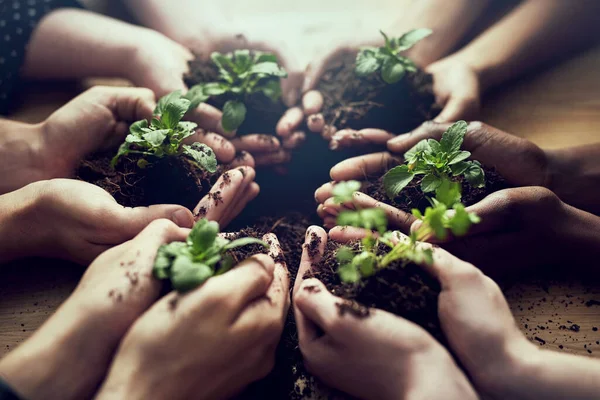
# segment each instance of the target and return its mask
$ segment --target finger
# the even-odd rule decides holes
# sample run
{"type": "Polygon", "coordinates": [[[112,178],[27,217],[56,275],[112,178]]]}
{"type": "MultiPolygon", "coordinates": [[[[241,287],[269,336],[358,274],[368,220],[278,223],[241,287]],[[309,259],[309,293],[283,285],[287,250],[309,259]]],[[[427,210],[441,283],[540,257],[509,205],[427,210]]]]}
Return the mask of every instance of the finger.
{"type": "Polygon", "coordinates": [[[442,135],[450,125],[445,123],[444,124],[428,121],[420,125],[419,127],[408,133],[400,135],[392,139],[388,143],[388,148],[391,152],[402,155],[413,147],[422,140],[431,138],[439,141],[442,135]]]}
{"type": "Polygon", "coordinates": [[[465,119],[469,120],[473,118],[477,115],[480,108],[479,96],[470,96],[464,97],[456,96],[452,96],[448,101],[439,115],[433,120],[438,123],[453,122],[461,119],[465,119]]]}
{"type": "Polygon", "coordinates": [[[321,133],[321,135],[325,140],[329,142],[335,134],[337,132],[337,128],[334,126],[325,124],[321,133]]]}
{"type": "Polygon", "coordinates": [[[249,153],[245,151],[240,151],[242,152],[238,152],[232,162],[228,165],[226,169],[231,169],[242,166],[247,166],[253,168],[255,167],[255,161],[253,156],[249,153]]]}
{"type": "Polygon", "coordinates": [[[285,138],[289,136],[298,129],[304,117],[303,111],[298,107],[294,107],[287,110],[282,117],[278,122],[276,126],[276,131],[277,135],[285,138]]]}
{"type": "Polygon", "coordinates": [[[222,116],[222,112],[216,108],[206,103],[201,103],[196,109],[191,111],[187,117],[192,121],[197,123],[199,127],[208,131],[215,132],[228,138],[235,137],[236,133],[235,131],[227,132],[223,129],[221,122],[222,116]]]}
{"type": "Polygon", "coordinates": [[[320,133],[324,130],[325,124],[325,122],[323,114],[319,113],[307,116],[307,126],[310,131],[314,133],[320,133]]]}
{"type": "Polygon", "coordinates": [[[249,184],[254,180],[255,174],[254,168],[246,167],[239,167],[239,168],[225,172],[212,187],[210,193],[203,198],[194,209],[194,215],[198,218],[206,218],[220,223],[223,218],[227,216],[227,212],[230,208],[243,193],[249,184]]]}
{"type": "Polygon", "coordinates": [[[302,72],[290,71],[288,74],[287,78],[281,79],[282,98],[286,106],[290,107],[294,106],[297,102],[300,94],[304,78],[302,72]]]}
{"type": "Polygon", "coordinates": [[[305,141],[306,137],[305,133],[301,131],[296,131],[298,132],[294,132],[290,137],[284,138],[283,143],[283,148],[287,150],[291,150],[296,148],[302,144],[305,141]]]}
{"type": "Polygon", "coordinates": [[[129,208],[121,206],[114,202],[115,211],[108,222],[113,227],[108,230],[116,236],[110,238],[112,243],[101,243],[104,244],[119,244],[134,237],[150,224],[152,221],[160,219],[167,219],[173,222],[178,226],[185,228],[191,228],[194,223],[194,218],[189,209],[179,205],[154,205],[147,207],[141,207],[129,208]]]}
{"type": "Polygon", "coordinates": [[[363,239],[368,233],[371,234],[373,233],[363,228],[351,227],[350,226],[346,227],[336,226],[329,230],[329,238],[335,242],[346,243],[354,241],[363,239]]]}
{"type": "Polygon", "coordinates": [[[304,278],[305,274],[309,272],[314,264],[319,262],[325,250],[325,246],[327,242],[327,235],[323,229],[317,226],[310,226],[306,232],[302,255],[294,286],[294,290],[295,292],[304,278]]]}
{"type": "Polygon", "coordinates": [[[226,226],[241,213],[248,203],[256,198],[260,192],[260,188],[258,184],[252,181],[244,192],[244,195],[231,207],[229,207],[226,213],[221,219],[220,223],[222,227],[226,226]]]}
{"type": "Polygon", "coordinates": [[[483,275],[480,270],[471,264],[461,260],[447,251],[437,246],[433,252],[433,264],[424,263],[420,266],[427,271],[432,276],[440,282],[443,290],[450,290],[457,285],[470,285],[474,284],[475,279],[481,278],[483,275]]]}
{"type": "Polygon", "coordinates": [[[305,93],[302,99],[303,110],[305,115],[310,115],[320,113],[323,107],[324,100],[322,95],[320,91],[315,90],[311,90],[305,93]]]}
{"type": "Polygon", "coordinates": [[[275,136],[263,134],[250,134],[252,135],[247,135],[237,138],[231,140],[231,142],[237,151],[246,151],[254,154],[259,153],[265,153],[277,151],[281,146],[280,142],[275,136]]]}
{"type": "Polygon", "coordinates": [[[309,343],[320,337],[323,333],[331,335],[331,328],[334,322],[339,318],[339,308],[336,304],[342,304],[343,300],[331,294],[319,280],[314,278],[303,280],[294,294],[294,307],[296,318],[298,333],[299,344],[302,345],[309,343]]]}
{"type": "MultiPolygon", "coordinates": [[[[337,182],[329,182],[324,184],[315,191],[315,199],[317,203],[324,203],[328,199],[333,197],[333,189],[337,182]]],[[[370,184],[366,182],[361,182],[361,187],[360,191],[363,192],[370,184]]]]}
{"type": "Polygon", "coordinates": [[[350,129],[346,129],[339,131],[334,134],[330,143],[330,149],[334,150],[342,147],[361,146],[371,144],[378,145],[382,145],[386,144],[388,140],[392,139],[394,135],[384,130],[378,129],[373,129],[369,128],[358,131],[350,129]]]}
{"type": "Polygon", "coordinates": [[[291,160],[291,154],[287,151],[282,149],[272,153],[256,154],[254,156],[256,165],[261,166],[279,164],[286,163],[291,160]]]}
{"type": "Polygon", "coordinates": [[[115,114],[117,120],[128,121],[130,122],[142,119],[148,119],[152,117],[153,111],[156,104],[154,92],[146,88],[122,87],[95,86],[81,95],[84,98],[93,98],[95,103],[99,99],[101,103],[115,114]]]}
{"type": "Polygon", "coordinates": [[[351,158],[343,161],[331,168],[330,175],[333,181],[343,181],[355,179],[361,180],[373,175],[385,172],[402,161],[397,158],[393,157],[389,152],[380,152],[351,158]]]}
{"type": "Polygon", "coordinates": [[[412,214],[405,212],[385,203],[378,201],[367,195],[360,192],[355,192],[353,202],[355,207],[364,209],[373,208],[377,208],[381,209],[385,212],[389,226],[400,230],[407,233],[410,232],[411,226],[416,219],[412,214]]]}
{"type": "Polygon", "coordinates": [[[198,129],[195,134],[185,139],[184,143],[190,144],[196,142],[202,143],[212,148],[215,153],[217,160],[222,163],[230,163],[234,159],[236,150],[232,143],[223,137],[223,136],[207,132],[202,129],[198,129]]]}

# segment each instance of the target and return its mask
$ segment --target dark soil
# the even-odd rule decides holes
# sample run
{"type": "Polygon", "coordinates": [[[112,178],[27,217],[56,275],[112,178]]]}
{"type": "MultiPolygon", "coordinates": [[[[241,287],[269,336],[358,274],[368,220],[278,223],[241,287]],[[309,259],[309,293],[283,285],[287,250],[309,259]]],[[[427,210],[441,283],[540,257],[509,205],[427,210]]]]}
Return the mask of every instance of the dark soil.
{"type": "MultiPolygon", "coordinates": [[[[284,103],[281,101],[274,102],[270,99],[261,93],[249,95],[244,102],[247,108],[247,113],[244,121],[237,131],[238,135],[261,133],[275,134],[275,129],[278,121],[287,109],[284,103]]],[[[210,61],[205,61],[198,57],[189,63],[190,67],[190,73],[184,76],[184,80],[188,87],[201,83],[215,82],[218,78],[218,68],[210,61]]],[[[208,103],[220,109],[222,108],[225,102],[232,98],[226,94],[209,99],[208,103]]]]}
{"type": "Polygon", "coordinates": [[[432,76],[420,70],[414,73],[407,73],[403,79],[394,84],[388,84],[383,81],[379,73],[364,77],[358,77],[355,72],[355,54],[347,53],[330,64],[317,86],[324,97],[324,108],[323,112],[326,123],[335,126],[339,129],[350,128],[358,130],[365,128],[380,128],[398,134],[410,131],[426,120],[433,118],[440,110],[435,101],[432,76]]]}
{"type": "Polygon", "coordinates": [[[96,185],[108,191],[116,200],[120,204],[127,207],[146,206],[154,204],[179,204],[193,210],[201,198],[206,195],[221,173],[220,169],[211,174],[199,168],[192,161],[185,157],[166,157],[155,161],[142,169],[137,166],[138,156],[122,157],[114,170],[109,166],[114,153],[111,152],[90,157],[82,161],[76,172],[76,176],[80,179],[96,185]]]}
{"type": "MultiPolygon", "coordinates": [[[[425,194],[421,191],[420,186],[422,179],[422,175],[415,179],[405,188],[401,192],[397,197],[392,200],[389,199],[383,185],[383,176],[367,178],[368,183],[363,191],[374,199],[391,205],[406,212],[411,212],[411,210],[416,208],[422,211],[430,205],[425,194]]],[[[486,182],[485,188],[472,188],[465,179],[460,179],[462,187],[462,203],[468,206],[472,205],[480,201],[488,195],[494,192],[511,187],[506,181],[495,169],[484,167],[486,182]]]]}

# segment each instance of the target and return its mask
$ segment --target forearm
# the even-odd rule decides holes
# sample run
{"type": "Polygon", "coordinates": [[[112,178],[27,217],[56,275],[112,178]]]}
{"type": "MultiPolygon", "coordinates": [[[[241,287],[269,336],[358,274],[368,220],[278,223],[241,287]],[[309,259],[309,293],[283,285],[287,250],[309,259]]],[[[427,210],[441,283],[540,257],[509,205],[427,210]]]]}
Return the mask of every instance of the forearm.
{"type": "Polygon", "coordinates": [[[522,74],[530,69],[569,52],[593,43],[600,32],[597,16],[600,11],[600,2],[593,0],[568,1],[560,0],[528,0],[516,8],[503,19],[460,51],[450,56],[472,67],[479,75],[482,88],[485,89],[522,74]]]}
{"type": "Polygon", "coordinates": [[[40,126],[2,119],[0,121],[0,177],[0,195],[7,193],[20,188],[32,182],[39,180],[44,179],[44,169],[42,163],[40,133],[40,126]]]}
{"type": "Polygon", "coordinates": [[[600,214],[600,144],[596,144],[553,150],[546,150],[548,161],[548,187],[560,197],[563,201],[576,207],[596,214],[600,214]]]}
{"type": "Polygon", "coordinates": [[[492,0],[454,0],[450,2],[446,0],[417,0],[408,12],[403,12],[403,17],[399,19],[392,29],[394,33],[401,34],[411,29],[428,28],[433,31],[432,35],[410,51],[410,56],[417,61],[420,65],[425,66],[443,57],[456,47],[463,37],[487,8],[492,0]]]}
{"type": "Polygon", "coordinates": [[[72,9],[59,9],[49,14],[42,19],[32,35],[28,47],[23,68],[23,73],[25,77],[40,79],[54,78],[59,79],[91,77],[120,77],[127,78],[128,63],[138,45],[139,33],[146,29],[120,21],[82,10],[72,9]]]}

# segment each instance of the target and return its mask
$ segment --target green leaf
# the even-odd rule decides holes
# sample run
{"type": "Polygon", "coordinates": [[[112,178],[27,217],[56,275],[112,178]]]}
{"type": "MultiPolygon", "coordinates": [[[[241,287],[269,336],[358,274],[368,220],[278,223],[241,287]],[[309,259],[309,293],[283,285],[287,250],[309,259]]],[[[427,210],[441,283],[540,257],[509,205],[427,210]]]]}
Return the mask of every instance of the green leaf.
{"type": "Polygon", "coordinates": [[[177,90],[164,96],[161,98],[159,100],[153,114],[156,116],[160,116],[164,113],[166,105],[171,103],[181,98],[182,97],[181,90],[177,90]]]}
{"type": "Polygon", "coordinates": [[[436,237],[441,240],[445,240],[447,236],[447,231],[445,225],[445,219],[447,208],[443,203],[439,203],[434,207],[428,207],[425,211],[425,215],[423,220],[426,225],[433,230],[436,237]]]}
{"type": "Polygon", "coordinates": [[[254,91],[261,92],[275,103],[281,96],[282,94],[281,84],[279,80],[275,80],[271,79],[272,80],[266,80],[266,82],[258,84],[254,91]]]}
{"type": "Polygon", "coordinates": [[[154,130],[144,134],[143,139],[147,142],[153,147],[158,147],[162,145],[165,139],[170,131],[169,129],[162,129],[160,130],[154,130]]]}
{"type": "Polygon", "coordinates": [[[456,164],[463,161],[467,159],[471,156],[471,153],[467,151],[460,151],[453,153],[447,165],[451,165],[456,164]]]}
{"type": "Polygon", "coordinates": [[[400,165],[390,170],[384,175],[383,180],[383,184],[387,194],[390,199],[394,198],[414,179],[414,174],[410,171],[406,165],[400,165]]]}
{"type": "Polygon", "coordinates": [[[205,218],[201,218],[194,226],[190,232],[187,239],[187,244],[192,247],[195,253],[198,254],[202,253],[212,247],[219,232],[219,224],[214,221],[210,221],[205,218]]]}
{"type": "Polygon", "coordinates": [[[164,127],[171,129],[175,129],[183,117],[190,107],[191,102],[187,99],[181,98],[165,104],[164,106],[164,110],[161,116],[161,121],[164,127]]]}
{"type": "Polygon", "coordinates": [[[391,48],[391,43],[389,38],[386,33],[385,33],[381,30],[380,29],[380,33],[383,37],[385,42],[385,46],[389,48],[391,48]]]}
{"type": "Polygon", "coordinates": [[[350,248],[346,246],[339,247],[336,253],[336,258],[339,264],[343,264],[351,262],[354,257],[354,253],[350,248]]]}
{"type": "Polygon", "coordinates": [[[174,289],[179,292],[186,292],[194,289],[199,286],[214,275],[214,271],[208,266],[202,263],[192,261],[188,256],[178,256],[173,263],[171,274],[171,281],[174,289]]]}
{"type": "Polygon", "coordinates": [[[257,50],[254,54],[254,60],[256,64],[264,62],[272,62],[276,63],[278,62],[277,57],[276,55],[270,53],[266,53],[258,51],[257,50]]]}
{"type": "Polygon", "coordinates": [[[249,67],[253,64],[250,55],[250,51],[246,49],[240,50],[234,50],[234,61],[235,69],[238,74],[247,71],[249,67]]]}
{"type": "Polygon", "coordinates": [[[132,124],[131,125],[129,129],[130,135],[136,137],[140,137],[145,133],[145,129],[148,129],[148,121],[144,119],[144,120],[137,121],[132,124]]]}
{"type": "Polygon", "coordinates": [[[129,143],[126,142],[121,144],[116,155],[111,159],[111,163],[110,164],[113,169],[115,168],[117,164],[120,157],[129,154],[129,143]]]}
{"type": "Polygon", "coordinates": [[[204,84],[197,84],[190,88],[187,93],[183,97],[191,102],[187,110],[192,110],[197,108],[200,104],[208,100],[210,96],[204,92],[204,84]]]}
{"type": "Polygon", "coordinates": [[[129,144],[138,143],[142,143],[146,141],[142,138],[138,136],[133,134],[130,134],[126,136],[125,142],[129,144]]]}
{"type": "Polygon", "coordinates": [[[414,46],[416,43],[432,34],[432,30],[424,28],[419,29],[415,29],[408,32],[402,35],[398,40],[398,46],[397,51],[399,52],[407,50],[414,46]]]}
{"type": "Polygon", "coordinates": [[[233,62],[230,57],[228,57],[225,55],[217,52],[213,52],[211,55],[211,59],[219,69],[220,73],[229,75],[229,71],[234,69],[234,65],[233,62]]]}
{"type": "Polygon", "coordinates": [[[349,181],[341,182],[335,185],[332,191],[334,202],[339,204],[349,202],[351,202],[355,193],[360,190],[361,186],[361,182],[354,180],[349,181]]]}
{"type": "Polygon", "coordinates": [[[183,153],[187,155],[193,159],[200,167],[209,172],[212,173],[216,172],[217,168],[217,161],[216,156],[214,152],[210,147],[206,145],[201,143],[196,142],[191,145],[182,145],[183,153]]]}
{"type": "Polygon", "coordinates": [[[404,76],[406,71],[403,65],[396,59],[392,57],[385,58],[382,68],[382,77],[385,82],[389,84],[394,84],[401,80],[404,76]]]}
{"type": "Polygon", "coordinates": [[[387,230],[387,217],[384,210],[379,208],[369,208],[358,211],[360,220],[360,225],[358,226],[370,230],[376,230],[382,234],[387,230]]]}
{"type": "Polygon", "coordinates": [[[261,74],[270,76],[274,76],[278,77],[283,78],[287,77],[287,72],[275,62],[261,62],[263,63],[256,64],[250,68],[250,73],[255,74],[261,74]]]}
{"type": "Polygon", "coordinates": [[[464,137],[467,131],[467,123],[464,121],[458,121],[451,126],[443,133],[442,138],[440,143],[442,151],[449,153],[459,151],[464,139],[464,137]]]}
{"type": "Polygon", "coordinates": [[[441,146],[441,145],[437,140],[433,139],[428,139],[427,142],[431,150],[430,152],[435,153],[439,153],[442,151],[441,146]]]}
{"type": "Polygon", "coordinates": [[[265,242],[256,238],[246,237],[244,238],[240,238],[232,241],[226,245],[224,246],[224,250],[229,250],[234,248],[241,247],[253,244],[256,244],[261,245],[266,248],[269,248],[269,245],[265,242]]]}
{"type": "Polygon", "coordinates": [[[462,204],[459,203],[454,206],[455,213],[448,221],[448,225],[452,232],[456,236],[462,236],[466,235],[472,223],[471,217],[462,204]]]}
{"type": "Polygon", "coordinates": [[[424,193],[433,192],[442,184],[442,179],[432,174],[428,174],[426,175],[425,175],[421,183],[421,189],[424,193]]]}
{"type": "Polygon", "coordinates": [[[233,268],[235,264],[235,260],[230,254],[226,254],[222,256],[222,258],[219,270],[217,271],[215,275],[221,275],[233,268]]]}
{"type": "Polygon", "coordinates": [[[471,162],[461,161],[450,166],[451,168],[452,174],[453,176],[457,176],[463,174],[469,167],[472,163],[471,162]]]}
{"type": "Polygon", "coordinates": [[[203,93],[209,96],[218,96],[223,94],[227,92],[228,91],[228,87],[225,83],[211,82],[213,83],[208,83],[204,85],[203,93]]]}
{"type": "Polygon", "coordinates": [[[338,226],[350,226],[361,227],[362,225],[360,214],[358,211],[352,211],[346,210],[339,213],[336,220],[338,226]]]}
{"type": "Polygon", "coordinates": [[[354,268],[360,272],[363,277],[368,277],[374,275],[376,270],[376,264],[377,260],[375,254],[368,252],[364,251],[359,254],[352,259],[352,264],[354,268]]]}
{"type": "Polygon", "coordinates": [[[350,263],[340,266],[338,269],[338,273],[342,282],[347,283],[357,283],[360,279],[360,275],[356,268],[350,263]]]}
{"type": "Polygon", "coordinates": [[[436,191],[436,195],[435,199],[439,202],[443,204],[447,207],[453,207],[455,204],[460,202],[461,196],[461,185],[457,182],[453,182],[447,179],[443,179],[440,185],[436,191]]]}
{"type": "Polygon", "coordinates": [[[474,161],[469,165],[468,169],[464,171],[464,176],[468,183],[474,188],[481,188],[485,187],[485,174],[482,168],[480,162],[474,161]]]}
{"type": "Polygon", "coordinates": [[[243,122],[245,118],[246,114],[246,107],[243,103],[239,101],[229,100],[224,105],[223,110],[222,121],[222,125],[223,129],[227,132],[231,132],[237,129],[243,122]]]}
{"type": "Polygon", "coordinates": [[[138,160],[136,164],[138,168],[143,169],[147,167],[149,163],[149,162],[145,159],[142,158],[138,160]]]}
{"type": "Polygon", "coordinates": [[[422,140],[410,149],[403,155],[407,163],[411,164],[415,162],[420,157],[424,154],[428,154],[432,153],[433,149],[430,142],[427,140],[422,140]]]}
{"type": "Polygon", "coordinates": [[[367,76],[372,74],[376,72],[381,66],[378,59],[376,58],[375,53],[372,49],[363,49],[357,54],[355,71],[358,76],[367,76]]]}

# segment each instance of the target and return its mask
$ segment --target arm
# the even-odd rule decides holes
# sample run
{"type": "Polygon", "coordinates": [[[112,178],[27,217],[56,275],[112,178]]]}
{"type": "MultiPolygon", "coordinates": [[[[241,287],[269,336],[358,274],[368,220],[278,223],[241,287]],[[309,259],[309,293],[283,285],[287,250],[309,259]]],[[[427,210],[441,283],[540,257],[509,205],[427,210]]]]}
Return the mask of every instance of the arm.
{"type": "Polygon", "coordinates": [[[592,43],[600,32],[597,16],[600,11],[600,3],[594,0],[583,0],[575,2],[568,2],[561,0],[528,0],[514,10],[506,17],[460,51],[448,58],[460,61],[472,67],[479,77],[483,90],[524,73],[533,68],[569,51],[583,47],[592,43]]]}

